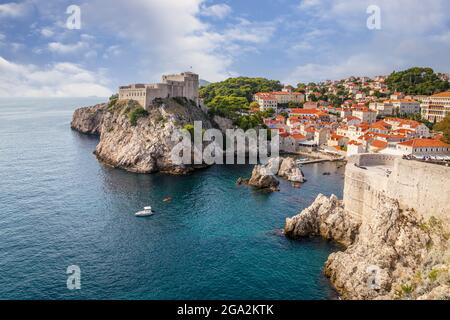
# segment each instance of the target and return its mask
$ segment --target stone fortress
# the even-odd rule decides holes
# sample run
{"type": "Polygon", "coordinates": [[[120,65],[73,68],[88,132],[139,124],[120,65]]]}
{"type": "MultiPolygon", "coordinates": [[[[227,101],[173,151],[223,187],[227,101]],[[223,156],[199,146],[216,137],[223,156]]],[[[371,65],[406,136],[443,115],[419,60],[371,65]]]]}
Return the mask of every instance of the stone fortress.
{"type": "Polygon", "coordinates": [[[421,216],[427,219],[433,216],[449,224],[450,218],[450,167],[410,160],[402,159],[403,157],[379,154],[363,154],[350,157],[347,165],[345,174],[344,197],[343,197],[345,209],[360,221],[372,216],[374,211],[378,210],[377,204],[380,194],[384,194],[391,198],[398,200],[401,209],[413,209],[421,216]]]}
{"type": "Polygon", "coordinates": [[[143,108],[147,109],[152,106],[154,98],[163,98],[184,97],[198,103],[199,93],[199,75],[191,72],[184,72],[179,74],[163,75],[161,83],[147,84],[133,84],[119,87],[119,100],[133,100],[138,102],[143,108]]]}

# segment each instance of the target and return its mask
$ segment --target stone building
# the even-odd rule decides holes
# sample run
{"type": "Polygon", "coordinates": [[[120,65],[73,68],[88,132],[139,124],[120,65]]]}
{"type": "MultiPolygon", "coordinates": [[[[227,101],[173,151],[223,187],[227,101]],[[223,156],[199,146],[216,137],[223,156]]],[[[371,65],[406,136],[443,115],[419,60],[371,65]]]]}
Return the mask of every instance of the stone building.
{"type": "Polygon", "coordinates": [[[303,103],[305,99],[304,94],[297,92],[292,92],[291,86],[285,86],[282,91],[272,92],[258,92],[253,96],[253,100],[257,102],[260,107],[260,111],[265,111],[269,109],[272,109],[277,112],[279,105],[285,105],[290,102],[303,103]]]}
{"type": "Polygon", "coordinates": [[[443,120],[447,115],[450,115],[450,92],[443,92],[431,96],[427,99],[425,101],[421,106],[421,114],[423,118],[429,121],[434,122],[434,121],[439,122],[443,120]]]}
{"type": "Polygon", "coordinates": [[[119,100],[135,100],[143,107],[147,109],[152,105],[154,99],[157,98],[185,97],[198,103],[199,93],[199,77],[197,74],[190,72],[184,72],[180,74],[164,75],[163,74],[161,83],[149,84],[134,84],[119,87],[119,100]]]}

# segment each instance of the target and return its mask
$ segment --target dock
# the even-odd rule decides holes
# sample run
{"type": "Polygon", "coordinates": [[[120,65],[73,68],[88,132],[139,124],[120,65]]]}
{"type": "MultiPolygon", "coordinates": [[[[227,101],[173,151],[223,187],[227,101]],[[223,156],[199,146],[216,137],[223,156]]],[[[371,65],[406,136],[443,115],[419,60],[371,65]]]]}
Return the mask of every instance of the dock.
{"type": "Polygon", "coordinates": [[[307,164],[317,163],[328,162],[345,161],[345,157],[340,157],[342,158],[328,159],[323,158],[319,159],[314,159],[303,161],[301,163],[302,165],[307,164]]]}

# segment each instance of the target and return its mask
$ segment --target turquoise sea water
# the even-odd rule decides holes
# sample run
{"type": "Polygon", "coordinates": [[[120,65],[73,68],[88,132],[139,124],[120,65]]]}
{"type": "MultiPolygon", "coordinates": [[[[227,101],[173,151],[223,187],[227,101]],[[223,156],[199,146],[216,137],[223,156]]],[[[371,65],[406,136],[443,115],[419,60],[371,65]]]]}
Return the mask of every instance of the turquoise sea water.
{"type": "Polygon", "coordinates": [[[160,175],[139,175],[103,166],[92,155],[98,140],[72,131],[69,126],[74,107],[92,104],[100,99],[0,99],[0,299],[333,299],[334,294],[322,272],[323,265],[329,253],[338,249],[334,244],[318,239],[292,242],[279,234],[286,217],[291,216],[310,204],[318,193],[342,195],[343,169],[334,164],[316,164],[304,166],[303,170],[308,180],[299,190],[292,187],[282,180],[280,193],[264,194],[244,186],[238,187],[234,183],[239,176],[249,176],[252,166],[217,166],[183,177],[160,175]],[[81,269],[81,290],[69,291],[66,286],[66,267],[77,264],[81,269]],[[152,205],[158,214],[148,218],[137,218],[132,214],[146,205],[152,205]],[[169,203],[162,202],[167,195],[174,199],[169,203]]]}

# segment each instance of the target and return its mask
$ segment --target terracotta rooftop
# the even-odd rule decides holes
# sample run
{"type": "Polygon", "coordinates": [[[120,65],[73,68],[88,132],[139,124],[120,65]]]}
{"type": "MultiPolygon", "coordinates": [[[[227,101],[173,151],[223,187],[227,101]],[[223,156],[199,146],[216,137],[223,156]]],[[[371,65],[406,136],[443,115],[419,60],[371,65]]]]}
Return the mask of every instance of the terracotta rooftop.
{"type": "Polygon", "coordinates": [[[446,98],[450,98],[450,92],[443,92],[441,93],[435,94],[430,97],[446,98]]]}
{"type": "Polygon", "coordinates": [[[303,135],[298,133],[296,134],[292,134],[291,136],[296,140],[304,140],[307,138],[303,135]]]}
{"type": "Polygon", "coordinates": [[[376,139],[371,142],[371,147],[373,147],[379,149],[383,149],[387,147],[388,143],[384,141],[376,139]]]}
{"type": "Polygon", "coordinates": [[[403,142],[399,143],[399,145],[408,146],[410,146],[414,148],[427,147],[450,147],[450,145],[443,142],[439,140],[433,139],[412,139],[414,140],[410,140],[403,142]]]}

